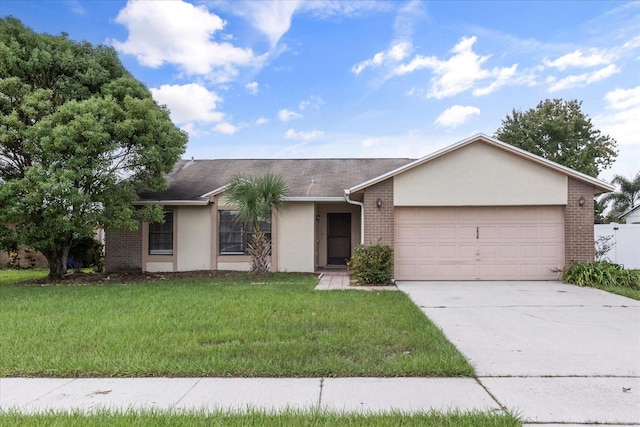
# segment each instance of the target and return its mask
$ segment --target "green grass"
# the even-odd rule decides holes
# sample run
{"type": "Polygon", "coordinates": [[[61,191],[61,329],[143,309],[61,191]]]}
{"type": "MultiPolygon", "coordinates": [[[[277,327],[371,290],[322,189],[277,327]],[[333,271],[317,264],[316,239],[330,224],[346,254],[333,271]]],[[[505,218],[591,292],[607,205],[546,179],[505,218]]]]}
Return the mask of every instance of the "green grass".
{"type": "Polygon", "coordinates": [[[242,377],[459,376],[473,376],[473,369],[461,354],[403,293],[384,291],[314,291],[316,276],[278,274],[255,283],[242,274],[216,278],[172,279],[154,283],[118,284],[8,285],[7,270],[0,273],[0,376],[89,377],[219,376],[242,377]]]}
{"type": "Polygon", "coordinates": [[[13,412],[4,414],[0,413],[0,426],[76,426],[80,427],[103,426],[188,426],[223,426],[227,427],[240,426],[276,426],[280,427],[315,426],[388,426],[489,427],[514,427],[522,425],[521,421],[509,414],[488,414],[475,412],[467,413],[454,412],[445,415],[433,412],[422,414],[405,414],[401,413],[379,414],[344,414],[336,413],[287,411],[279,414],[272,414],[261,412],[252,412],[241,414],[219,412],[209,413],[198,412],[192,413],[174,413],[146,411],[118,413],[101,412],[90,415],[78,413],[57,413],[26,415],[13,412]]]}
{"type": "Polygon", "coordinates": [[[32,280],[44,278],[48,275],[48,270],[42,269],[30,269],[22,270],[4,269],[0,269],[0,286],[26,280],[32,280]]]}

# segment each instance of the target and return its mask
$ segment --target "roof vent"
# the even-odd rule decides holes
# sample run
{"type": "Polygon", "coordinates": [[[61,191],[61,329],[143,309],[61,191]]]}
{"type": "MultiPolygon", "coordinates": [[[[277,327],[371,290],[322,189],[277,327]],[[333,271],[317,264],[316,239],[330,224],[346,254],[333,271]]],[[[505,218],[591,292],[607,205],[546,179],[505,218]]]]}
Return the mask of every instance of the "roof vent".
{"type": "Polygon", "coordinates": [[[311,183],[314,184],[315,184],[315,179],[312,175],[311,179],[311,183]]]}

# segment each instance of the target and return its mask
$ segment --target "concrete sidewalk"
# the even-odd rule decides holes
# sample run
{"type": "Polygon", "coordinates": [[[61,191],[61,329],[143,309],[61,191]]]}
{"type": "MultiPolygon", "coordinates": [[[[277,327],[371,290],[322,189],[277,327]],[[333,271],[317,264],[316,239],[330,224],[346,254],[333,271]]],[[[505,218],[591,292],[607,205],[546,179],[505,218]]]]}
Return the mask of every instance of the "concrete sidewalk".
{"type": "Polygon", "coordinates": [[[213,378],[111,378],[87,379],[0,378],[0,411],[15,410],[26,413],[79,410],[85,412],[101,410],[214,410],[239,411],[250,409],[270,411],[319,409],[335,412],[341,411],[366,413],[373,412],[400,411],[411,413],[430,411],[501,411],[500,406],[474,378],[213,378]]]}

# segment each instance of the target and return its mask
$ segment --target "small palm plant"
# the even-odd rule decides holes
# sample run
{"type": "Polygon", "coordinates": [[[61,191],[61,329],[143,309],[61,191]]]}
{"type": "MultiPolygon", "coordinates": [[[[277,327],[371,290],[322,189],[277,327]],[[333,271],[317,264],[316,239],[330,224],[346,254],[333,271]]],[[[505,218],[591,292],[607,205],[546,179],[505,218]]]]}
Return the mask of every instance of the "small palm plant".
{"type": "Polygon", "coordinates": [[[260,227],[260,222],[270,220],[272,212],[276,212],[282,206],[284,199],[288,192],[287,185],[279,175],[267,174],[254,177],[235,176],[231,178],[226,191],[227,202],[238,211],[237,220],[249,223],[253,228],[253,232],[248,240],[248,248],[251,259],[251,273],[259,275],[265,275],[270,271],[268,257],[271,251],[271,243],[260,227]]]}

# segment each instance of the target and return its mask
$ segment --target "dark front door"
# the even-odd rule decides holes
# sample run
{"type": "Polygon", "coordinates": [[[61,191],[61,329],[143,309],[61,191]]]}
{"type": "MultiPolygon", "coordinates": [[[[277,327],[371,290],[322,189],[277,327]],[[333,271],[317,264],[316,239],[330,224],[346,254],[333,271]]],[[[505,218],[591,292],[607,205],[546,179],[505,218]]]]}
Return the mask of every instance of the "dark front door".
{"type": "Polygon", "coordinates": [[[328,243],[327,242],[328,251],[327,262],[331,265],[345,265],[351,254],[351,213],[329,213],[327,217],[328,227],[327,233],[328,243]]]}

